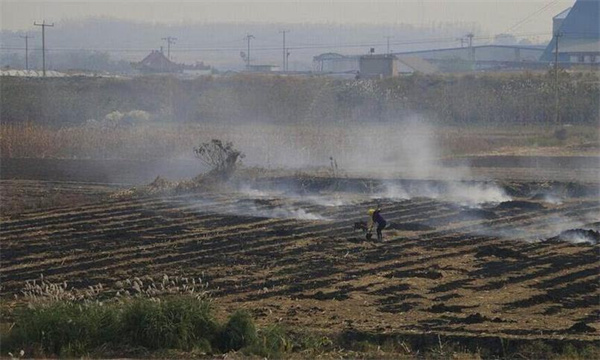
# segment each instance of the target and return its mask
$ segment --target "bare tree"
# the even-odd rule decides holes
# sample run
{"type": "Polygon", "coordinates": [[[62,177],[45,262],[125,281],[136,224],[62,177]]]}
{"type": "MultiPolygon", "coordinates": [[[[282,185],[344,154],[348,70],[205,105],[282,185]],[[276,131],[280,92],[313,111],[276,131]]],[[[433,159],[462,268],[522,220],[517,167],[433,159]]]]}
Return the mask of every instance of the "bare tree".
{"type": "Polygon", "coordinates": [[[213,139],[209,142],[200,144],[199,146],[194,148],[195,156],[204,163],[212,168],[211,173],[221,176],[226,177],[230,176],[235,170],[240,160],[246,156],[243,153],[233,147],[232,142],[224,142],[218,139],[213,139]]]}

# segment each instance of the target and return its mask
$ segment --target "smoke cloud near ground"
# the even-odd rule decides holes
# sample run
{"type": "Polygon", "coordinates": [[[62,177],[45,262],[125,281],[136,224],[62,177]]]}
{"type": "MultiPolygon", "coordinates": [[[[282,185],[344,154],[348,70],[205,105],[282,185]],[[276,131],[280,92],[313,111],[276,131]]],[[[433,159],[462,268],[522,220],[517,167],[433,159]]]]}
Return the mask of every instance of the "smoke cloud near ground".
{"type": "Polygon", "coordinates": [[[335,159],[340,169],[348,173],[386,177],[401,172],[406,176],[420,178],[437,174],[438,170],[435,161],[441,154],[436,138],[435,128],[429,126],[422,117],[412,116],[392,122],[381,123],[373,121],[353,122],[334,124],[321,124],[317,123],[294,125],[255,124],[255,126],[243,125],[239,127],[231,127],[222,134],[248,155],[246,161],[247,165],[271,168],[302,168],[324,166],[329,166],[331,156],[335,159]]]}
{"type": "MultiPolygon", "coordinates": [[[[372,190],[364,188],[360,194],[351,189],[327,187],[306,192],[299,188],[297,183],[258,184],[250,181],[235,184],[233,189],[241,198],[220,209],[219,213],[249,216],[306,220],[329,220],[327,209],[340,206],[364,204],[372,200],[402,201],[418,198],[427,198],[456,205],[459,213],[463,210],[473,222],[468,231],[480,235],[531,241],[542,241],[571,229],[585,228],[587,218],[550,218],[531,224],[517,224],[513,227],[494,226],[487,216],[501,213],[499,205],[514,200],[504,188],[493,181],[475,178],[467,164],[460,167],[443,167],[440,160],[448,155],[448,149],[444,148],[442,130],[431,124],[422,116],[413,115],[391,123],[350,123],[343,126],[320,125],[306,126],[260,124],[224,127],[219,134],[223,140],[232,141],[238,149],[246,154],[244,165],[272,170],[285,169],[287,174],[305,175],[313,173],[336,179],[372,179],[378,184],[372,190]]],[[[549,192],[539,194],[531,200],[545,207],[559,206],[568,199],[558,193],[549,192]]],[[[561,240],[577,243],[588,240],[576,232],[561,240]]],[[[357,209],[357,215],[364,215],[364,211],[357,209]]]]}
{"type": "MultiPolygon", "coordinates": [[[[480,183],[462,182],[473,178],[468,167],[443,167],[439,162],[446,150],[441,148],[438,139],[442,136],[439,129],[432,125],[422,116],[412,115],[391,123],[379,123],[375,122],[351,123],[342,126],[316,125],[312,127],[268,126],[265,132],[243,137],[239,134],[230,134],[239,148],[247,154],[246,165],[273,168],[303,169],[320,168],[328,171],[332,177],[362,177],[374,179],[414,179],[423,180],[432,179],[447,182],[445,186],[434,186],[424,183],[406,188],[392,182],[384,183],[385,189],[373,197],[396,199],[410,199],[416,197],[424,197],[447,200],[467,206],[477,206],[484,203],[495,203],[511,200],[504,190],[492,182],[480,183]]],[[[318,202],[324,199],[314,196],[313,201],[318,202]]]]}
{"type": "Polygon", "coordinates": [[[415,184],[407,188],[399,184],[389,182],[384,184],[384,191],[373,196],[373,198],[384,198],[396,200],[408,200],[417,197],[436,199],[452,202],[465,207],[479,207],[483,204],[492,203],[492,204],[512,200],[501,187],[491,183],[472,183],[456,182],[452,181],[442,186],[434,186],[425,182],[415,184]]]}
{"type": "Polygon", "coordinates": [[[245,187],[243,191],[235,193],[235,200],[224,205],[222,202],[208,199],[195,200],[191,201],[191,208],[198,211],[204,211],[215,212],[223,214],[282,219],[313,220],[328,220],[325,216],[308,210],[300,204],[294,202],[276,192],[267,192],[251,188],[245,187]]]}

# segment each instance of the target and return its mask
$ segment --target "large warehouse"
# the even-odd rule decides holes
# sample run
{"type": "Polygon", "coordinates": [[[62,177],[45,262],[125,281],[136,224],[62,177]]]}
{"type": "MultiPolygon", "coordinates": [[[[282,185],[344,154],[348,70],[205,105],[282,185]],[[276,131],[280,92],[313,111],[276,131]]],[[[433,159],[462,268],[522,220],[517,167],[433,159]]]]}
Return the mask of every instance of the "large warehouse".
{"type": "MultiPolygon", "coordinates": [[[[544,47],[513,45],[480,45],[478,46],[438,49],[393,53],[398,62],[399,69],[406,67],[411,68],[406,71],[400,71],[400,73],[410,73],[414,72],[429,73],[437,71],[446,72],[454,72],[517,69],[533,69],[545,66],[539,60],[544,51],[544,47]],[[416,59],[420,66],[414,66],[416,59]]],[[[314,57],[314,71],[328,73],[359,71],[361,58],[370,59],[370,56],[346,56],[334,53],[327,53],[314,57]]]]}
{"type": "Polygon", "coordinates": [[[578,64],[600,64],[600,0],[577,0],[572,8],[568,9],[557,15],[554,19],[554,37],[545,50],[541,60],[548,62],[553,62],[555,58],[556,41],[558,37],[558,57],[559,63],[578,64]]]}

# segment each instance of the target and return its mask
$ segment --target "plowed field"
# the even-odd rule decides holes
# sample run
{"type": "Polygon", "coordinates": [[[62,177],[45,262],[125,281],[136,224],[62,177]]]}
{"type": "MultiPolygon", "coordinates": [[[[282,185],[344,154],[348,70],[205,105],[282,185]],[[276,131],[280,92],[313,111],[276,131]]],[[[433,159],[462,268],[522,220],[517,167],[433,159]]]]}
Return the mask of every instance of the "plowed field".
{"type": "Polygon", "coordinates": [[[382,333],[430,333],[473,337],[488,336],[527,338],[597,340],[600,333],[600,246],[584,242],[542,241],[576,226],[599,230],[600,204],[597,194],[567,197],[555,202],[520,193],[507,201],[468,207],[444,199],[415,196],[405,200],[377,199],[365,194],[330,193],[325,197],[252,194],[247,192],[180,195],[126,199],[103,198],[97,201],[24,211],[1,223],[2,297],[20,295],[25,282],[41,276],[52,282],[68,281],[69,287],[82,288],[100,283],[107,294],[116,293],[118,280],[168,276],[202,277],[221,308],[231,310],[243,307],[251,310],[259,321],[284,323],[321,331],[355,330],[382,333]],[[353,230],[353,222],[366,220],[366,209],[379,205],[390,225],[384,234],[384,242],[366,241],[362,232],[353,230]]]}

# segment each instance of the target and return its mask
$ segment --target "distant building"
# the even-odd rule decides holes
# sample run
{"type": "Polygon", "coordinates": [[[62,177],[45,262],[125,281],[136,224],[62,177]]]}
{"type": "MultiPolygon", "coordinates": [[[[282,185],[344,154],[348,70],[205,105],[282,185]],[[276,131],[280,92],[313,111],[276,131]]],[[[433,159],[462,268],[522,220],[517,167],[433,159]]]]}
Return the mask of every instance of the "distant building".
{"type": "Polygon", "coordinates": [[[279,66],[275,65],[261,64],[258,64],[254,65],[250,65],[246,67],[247,71],[254,72],[263,72],[261,73],[278,71],[279,70],[279,66]]]}
{"type": "Polygon", "coordinates": [[[326,53],[313,57],[313,69],[315,72],[330,73],[346,73],[351,72],[355,73],[359,68],[359,56],[347,56],[336,53],[331,53],[326,53]]]}
{"type": "Polygon", "coordinates": [[[154,50],[141,61],[137,63],[132,63],[132,66],[137,70],[143,74],[175,74],[179,77],[184,78],[193,78],[212,74],[212,67],[201,62],[196,62],[194,65],[180,64],[170,61],[161,51],[154,50]]]}
{"type": "Polygon", "coordinates": [[[154,50],[149,54],[141,61],[137,63],[132,63],[133,67],[142,73],[148,74],[155,73],[182,73],[184,66],[180,64],[175,63],[168,59],[161,51],[154,50]]]}
{"type": "Polygon", "coordinates": [[[376,78],[397,76],[396,57],[392,55],[367,55],[359,57],[359,70],[361,78],[376,78]]]}
{"type": "Polygon", "coordinates": [[[198,62],[193,65],[183,65],[183,69],[182,73],[183,77],[192,78],[201,76],[212,75],[213,71],[212,67],[203,63],[205,62],[198,62]]]}
{"type": "Polygon", "coordinates": [[[570,7],[568,8],[557,15],[553,17],[553,28],[552,33],[555,34],[559,31],[560,27],[572,8],[570,7]]]}
{"type": "Polygon", "coordinates": [[[533,69],[547,66],[539,62],[539,60],[544,51],[543,47],[515,45],[480,45],[481,46],[447,48],[396,53],[394,54],[400,57],[410,57],[422,59],[435,66],[441,71],[446,72],[467,71],[471,71],[523,69],[533,69]]]}
{"type": "Polygon", "coordinates": [[[313,57],[313,68],[315,72],[336,74],[360,71],[361,77],[371,77],[372,67],[379,68],[378,76],[394,76],[404,74],[419,73],[428,74],[439,72],[492,71],[523,69],[538,69],[547,67],[546,63],[540,62],[540,58],[544,52],[544,47],[516,45],[481,45],[469,47],[459,47],[394,53],[392,59],[387,59],[388,55],[346,56],[334,53],[326,53],[313,57]],[[360,69],[364,67],[367,73],[360,69]],[[389,65],[390,60],[394,65],[389,65]]]}
{"type": "Polygon", "coordinates": [[[416,72],[423,74],[432,74],[440,71],[439,70],[438,67],[426,60],[421,58],[412,56],[404,55],[396,55],[397,60],[396,63],[397,74],[411,74],[416,72]]]}
{"type": "Polygon", "coordinates": [[[362,78],[370,78],[389,77],[418,72],[420,73],[429,74],[439,71],[434,65],[424,60],[417,57],[388,55],[382,54],[361,56],[357,55],[347,56],[335,53],[327,53],[313,57],[313,68],[315,72],[330,76],[341,78],[351,78],[357,75],[362,78]]]}
{"type": "Polygon", "coordinates": [[[553,27],[554,36],[542,55],[541,60],[546,62],[553,62],[555,58],[556,40],[558,34],[558,59],[559,63],[571,65],[600,65],[600,0],[577,0],[573,7],[562,12],[554,18],[553,27]]]}

